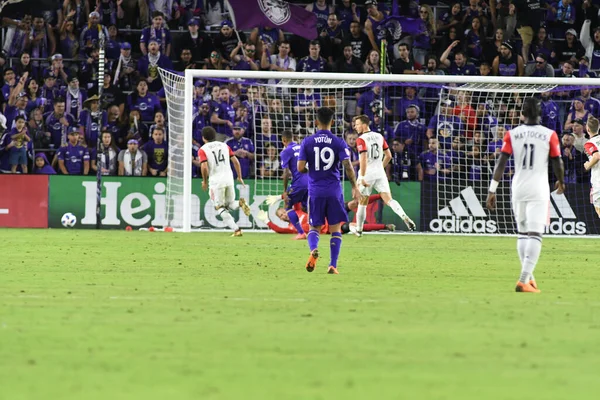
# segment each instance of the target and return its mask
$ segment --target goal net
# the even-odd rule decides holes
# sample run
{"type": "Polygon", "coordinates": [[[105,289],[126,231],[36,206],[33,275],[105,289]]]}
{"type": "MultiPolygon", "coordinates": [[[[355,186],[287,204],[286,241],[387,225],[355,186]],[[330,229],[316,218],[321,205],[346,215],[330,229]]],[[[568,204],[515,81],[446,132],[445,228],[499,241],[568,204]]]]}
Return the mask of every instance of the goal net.
{"type": "MultiPolygon", "coordinates": [[[[557,131],[561,140],[565,163],[567,191],[563,196],[552,191],[548,234],[600,234],[595,211],[589,200],[590,179],[582,164],[587,160],[582,147],[586,140],[585,125],[586,112],[598,116],[600,102],[591,97],[600,86],[592,79],[566,79],[447,76],[411,76],[242,71],[188,70],[184,76],[162,70],[161,74],[168,103],[169,143],[169,164],[165,210],[167,225],[186,231],[208,227],[220,227],[209,200],[201,201],[198,164],[193,161],[202,142],[201,128],[210,125],[216,129],[220,140],[226,140],[240,161],[246,186],[236,183],[237,196],[249,201],[253,216],[235,215],[239,227],[265,229],[265,223],[254,218],[260,210],[268,211],[270,221],[281,226],[288,225],[276,216],[282,201],[266,202],[283,193],[284,183],[279,155],[283,147],[281,132],[290,130],[296,143],[316,131],[315,114],[318,107],[327,106],[335,110],[335,121],[332,131],[347,140],[357,169],[356,134],[352,132],[351,121],[354,115],[367,114],[372,122],[372,129],[383,134],[389,144],[393,158],[387,170],[393,197],[398,199],[422,232],[474,234],[515,233],[514,217],[510,202],[510,181],[514,172],[514,160],[510,159],[498,191],[498,208],[494,211],[486,210],[485,203],[488,187],[505,132],[520,124],[523,99],[533,96],[541,98],[543,110],[542,124],[557,131]]],[[[390,213],[382,212],[383,206],[380,202],[369,222],[394,224],[403,229],[405,225],[390,213]]],[[[554,174],[550,171],[548,185],[554,185],[554,174]]]]}

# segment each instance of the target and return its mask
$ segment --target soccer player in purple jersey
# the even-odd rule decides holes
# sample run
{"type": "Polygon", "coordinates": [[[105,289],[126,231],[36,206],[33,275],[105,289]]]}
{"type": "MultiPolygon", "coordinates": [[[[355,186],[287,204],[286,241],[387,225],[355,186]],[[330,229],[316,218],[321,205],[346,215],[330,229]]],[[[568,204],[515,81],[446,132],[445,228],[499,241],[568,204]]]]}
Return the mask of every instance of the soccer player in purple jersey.
{"type": "Polygon", "coordinates": [[[300,146],[297,165],[297,170],[302,173],[308,173],[309,219],[310,230],[307,236],[310,254],[306,267],[307,272],[312,272],[315,268],[318,257],[319,233],[327,219],[331,235],[330,244],[331,258],[328,270],[328,274],[338,274],[337,264],[342,242],[341,223],[348,221],[348,217],[345,209],[340,176],[339,164],[342,163],[347,177],[352,185],[353,198],[357,200],[361,197],[356,184],[356,177],[349,159],[349,152],[343,139],[339,138],[332,134],[331,129],[334,113],[330,108],[322,107],[317,110],[317,132],[305,138],[300,146]]]}
{"type": "Polygon", "coordinates": [[[306,239],[306,233],[302,227],[298,216],[294,207],[297,203],[301,203],[303,207],[307,207],[308,193],[308,180],[307,175],[300,172],[297,168],[297,162],[300,149],[301,146],[293,141],[293,135],[292,131],[286,130],[281,133],[284,149],[281,153],[281,166],[284,172],[283,177],[283,181],[284,191],[282,197],[285,202],[285,210],[291,224],[294,226],[298,233],[294,240],[301,240],[306,239]],[[290,176],[292,179],[291,184],[287,187],[290,176]]]}

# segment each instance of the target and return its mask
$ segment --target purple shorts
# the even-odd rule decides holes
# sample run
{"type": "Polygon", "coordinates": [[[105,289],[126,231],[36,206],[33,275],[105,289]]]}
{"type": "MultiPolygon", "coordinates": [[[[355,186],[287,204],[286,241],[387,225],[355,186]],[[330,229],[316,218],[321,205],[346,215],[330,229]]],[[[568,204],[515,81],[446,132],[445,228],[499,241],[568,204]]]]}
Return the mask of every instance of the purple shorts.
{"type": "Polygon", "coordinates": [[[316,227],[316,226],[324,226],[326,219],[329,225],[334,225],[348,221],[348,217],[343,199],[343,194],[338,196],[322,197],[309,197],[308,202],[309,225],[316,227]]]}
{"type": "Polygon", "coordinates": [[[308,193],[308,189],[304,188],[296,188],[290,187],[287,192],[288,196],[288,199],[286,203],[286,210],[289,210],[293,208],[296,203],[301,203],[303,208],[307,208],[308,193]]]}

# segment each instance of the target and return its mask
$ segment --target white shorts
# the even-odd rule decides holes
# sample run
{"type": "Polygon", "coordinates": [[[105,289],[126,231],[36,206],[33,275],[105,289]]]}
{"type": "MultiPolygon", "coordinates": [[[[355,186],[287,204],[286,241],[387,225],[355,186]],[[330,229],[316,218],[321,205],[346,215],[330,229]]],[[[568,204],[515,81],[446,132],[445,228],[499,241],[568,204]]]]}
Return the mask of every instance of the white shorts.
{"type": "Polygon", "coordinates": [[[590,202],[596,207],[600,207],[600,189],[596,189],[592,187],[590,193],[590,202]]]}
{"type": "Polygon", "coordinates": [[[518,230],[519,233],[535,232],[538,233],[543,234],[547,225],[549,224],[550,214],[549,210],[550,204],[550,200],[546,201],[513,201],[513,209],[518,230]]]}
{"type": "Polygon", "coordinates": [[[235,190],[233,185],[229,185],[231,186],[227,186],[216,188],[210,188],[210,198],[213,202],[215,209],[218,209],[224,207],[228,207],[230,203],[234,202],[235,196],[235,190]]]}
{"type": "Polygon", "coordinates": [[[367,196],[371,195],[372,191],[374,190],[378,193],[391,193],[389,183],[386,177],[370,178],[367,175],[364,180],[370,186],[364,186],[361,184],[359,184],[359,191],[363,196],[367,196]]]}

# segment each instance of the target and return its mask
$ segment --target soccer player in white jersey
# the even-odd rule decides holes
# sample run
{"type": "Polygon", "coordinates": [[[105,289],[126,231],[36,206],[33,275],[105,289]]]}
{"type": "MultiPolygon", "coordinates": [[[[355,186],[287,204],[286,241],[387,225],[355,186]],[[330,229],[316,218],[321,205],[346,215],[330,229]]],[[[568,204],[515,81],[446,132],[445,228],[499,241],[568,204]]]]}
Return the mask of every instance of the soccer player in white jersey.
{"type": "Polygon", "coordinates": [[[542,244],[542,235],[549,221],[550,188],[548,182],[548,159],[550,158],[557,180],[556,187],[558,195],[564,193],[564,169],[558,136],[554,131],[539,124],[541,110],[540,101],[532,97],[524,100],[522,114],[525,119],[525,123],[516,128],[505,133],[501,153],[497,161],[486,202],[489,209],[493,210],[496,206],[496,191],[504,173],[507,160],[513,154],[516,171],[512,181],[512,196],[511,200],[518,230],[517,250],[521,263],[521,274],[516,286],[516,292],[540,292],[533,274],[540,255],[542,244]]]}
{"type": "Polygon", "coordinates": [[[600,139],[600,135],[598,135],[599,127],[599,120],[592,116],[588,116],[587,125],[587,129],[590,139],[584,144],[584,149],[588,157],[588,161],[584,163],[585,170],[590,170],[591,168],[592,201],[599,218],[600,216],[600,139]]]}
{"type": "Polygon", "coordinates": [[[356,235],[361,237],[367,212],[368,199],[373,189],[377,191],[386,205],[390,206],[395,213],[404,221],[410,231],[415,229],[415,224],[407,215],[400,204],[392,198],[389,183],[385,172],[385,168],[390,161],[392,156],[386,141],[380,133],[371,131],[369,127],[370,121],[369,117],[365,115],[361,115],[353,117],[353,126],[359,137],[356,142],[359,155],[359,160],[360,164],[357,182],[361,196],[356,214],[356,235]]]}
{"type": "Polygon", "coordinates": [[[211,127],[204,127],[202,131],[203,140],[205,144],[199,149],[198,154],[201,165],[202,183],[202,187],[204,191],[210,188],[210,197],[213,202],[215,209],[225,224],[234,231],[232,237],[242,236],[242,232],[230,214],[230,210],[235,210],[241,208],[246,216],[250,216],[250,209],[243,198],[239,198],[239,202],[235,202],[235,194],[233,174],[230,161],[236,170],[238,183],[244,184],[239,161],[228,145],[222,142],[216,141],[216,131],[211,127]]]}

